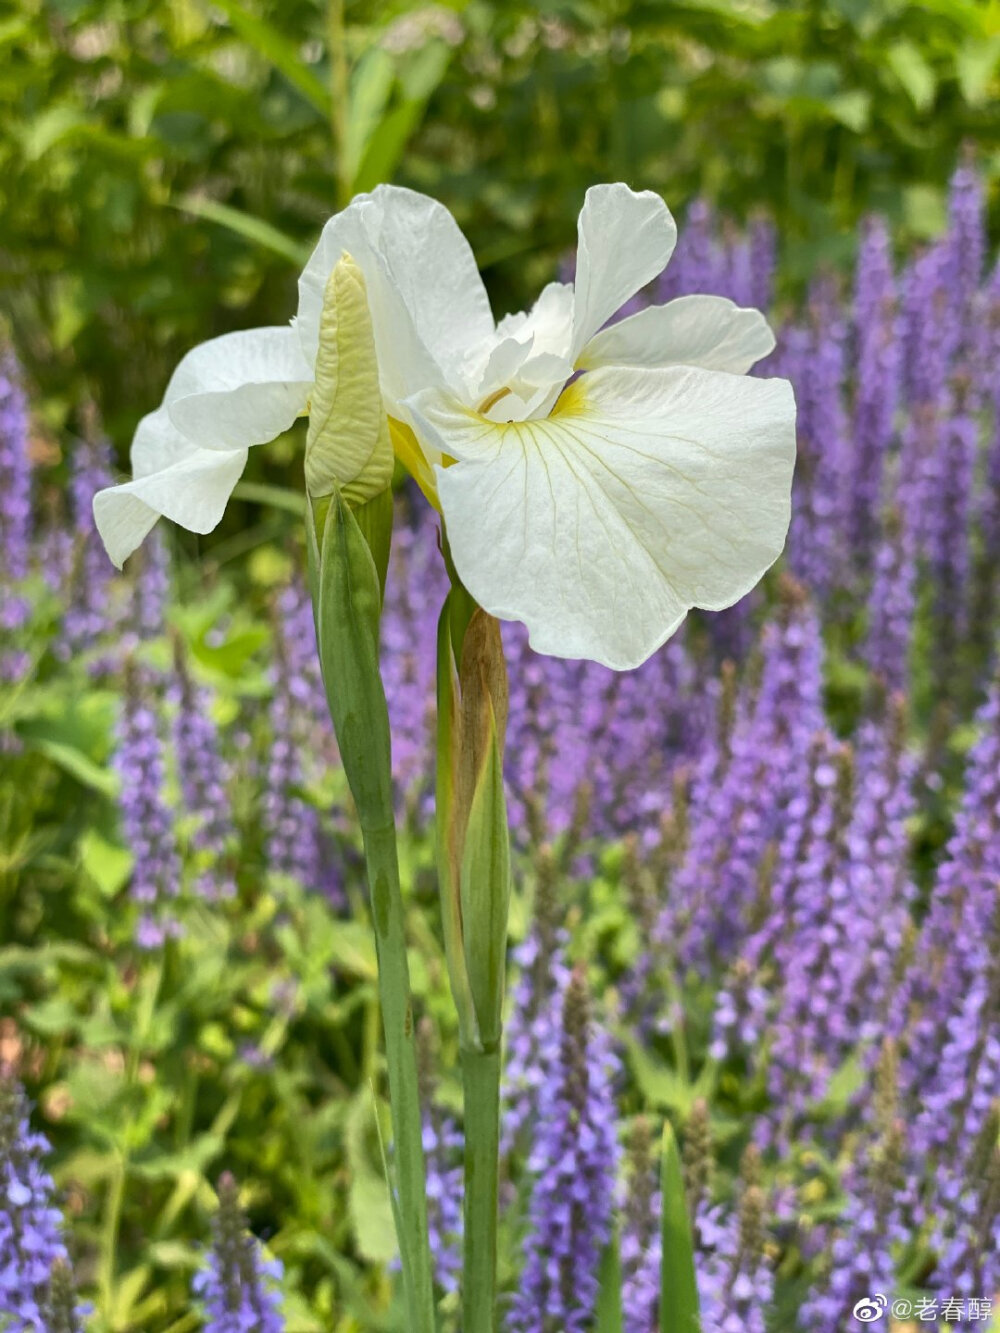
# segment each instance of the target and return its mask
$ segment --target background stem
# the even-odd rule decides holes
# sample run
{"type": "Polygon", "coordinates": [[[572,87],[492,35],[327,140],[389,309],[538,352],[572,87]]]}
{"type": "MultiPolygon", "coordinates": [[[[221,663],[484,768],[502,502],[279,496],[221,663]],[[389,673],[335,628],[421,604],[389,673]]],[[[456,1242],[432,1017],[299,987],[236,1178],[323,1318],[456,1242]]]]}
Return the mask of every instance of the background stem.
{"type": "Polygon", "coordinates": [[[497,1282],[497,1228],[499,1173],[499,1113],[501,1056],[499,1044],[489,1052],[466,1049],[461,1053],[464,1095],[465,1151],[464,1280],[463,1285],[463,1333],[495,1333],[497,1326],[496,1294],[497,1282]]]}

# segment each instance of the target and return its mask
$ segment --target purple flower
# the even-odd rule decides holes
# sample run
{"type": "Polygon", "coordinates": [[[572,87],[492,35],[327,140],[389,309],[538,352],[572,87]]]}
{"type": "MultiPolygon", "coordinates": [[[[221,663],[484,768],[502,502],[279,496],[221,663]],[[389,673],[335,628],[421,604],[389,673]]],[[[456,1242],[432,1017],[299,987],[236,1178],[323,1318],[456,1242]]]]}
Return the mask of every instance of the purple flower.
{"type": "Polygon", "coordinates": [[[15,582],[27,575],[30,558],[32,466],[29,451],[29,421],[27,400],[21,382],[19,368],[12,353],[8,351],[0,357],[0,537],[2,541],[2,567],[5,579],[15,582]]]}
{"type": "Polygon", "coordinates": [[[204,1333],[283,1333],[285,1322],[281,1310],[281,1295],[278,1286],[282,1277],[282,1264],[264,1259],[259,1242],[247,1232],[246,1221],[238,1200],[238,1190],[234,1178],[226,1173],[219,1182],[219,1206],[213,1225],[213,1244],[203,1267],[193,1280],[193,1292],[202,1305],[206,1321],[204,1333]]]}
{"type": "MultiPolygon", "coordinates": [[[[54,1203],[54,1183],[44,1164],[50,1149],[46,1138],[30,1128],[27,1102],[22,1089],[9,1074],[0,1073],[0,1324],[11,1333],[58,1333],[58,1326],[45,1318],[55,1298],[62,1302],[68,1264],[61,1212],[54,1203]]],[[[72,1323],[63,1326],[72,1329],[79,1326],[72,1323]]]]}
{"type": "Polygon", "coordinates": [[[985,193],[981,176],[969,156],[964,160],[951,177],[949,195],[947,244],[948,252],[948,285],[953,321],[959,343],[964,346],[975,336],[972,317],[974,300],[982,278],[986,246],[985,193]]]}
{"type": "Polygon", "coordinates": [[[888,691],[903,691],[909,683],[909,661],[917,594],[917,573],[913,531],[899,507],[888,510],[884,523],[884,530],[874,552],[874,574],[868,608],[868,631],[863,655],[874,676],[888,691]]]}
{"type": "Polygon", "coordinates": [[[164,799],[165,763],[157,710],[152,701],[156,696],[156,684],[145,669],[133,660],[126,667],[124,699],[118,729],[114,766],[120,782],[119,807],[122,830],[134,860],[130,893],[142,910],[135,939],[142,950],[159,948],[168,936],[180,933],[172,905],[180,891],[180,863],[175,837],[172,814],[164,799]]]}
{"type": "Polygon", "coordinates": [[[714,749],[706,748],[693,774],[688,818],[691,834],[684,859],[673,878],[670,897],[657,925],[656,944],[676,950],[682,963],[706,972],[713,960],[729,961],[743,941],[759,904],[761,859],[788,823],[790,805],[808,789],[809,745],[823,724],[820,671],[822,656],[818,620],[801,589],[789,581],[784,585],[782,611],[766,628],[762,641],[763,663],[757,696],[741,700],[733,726],[721,729],[714,749]]]}
{"type": "Polygon", "coordinates": [[[854,319],[855,372],[853,457],[850,465],[849,534],[853,555],[859,570],[863,570],[871,554],[881,506],[884,468],[894,431],[894,421],[899,399],[901,365],[896,292],[891,246],[887,228],[882,218],[868,218],[863,226],[855,276],[854,319]]]}
{"type": "Polygon", "coordinates": [[[559,905],[556,895],[557,869],[550,849],[542,847],[538,856],[538,873],[532,930],[512,955],[520,973],[513,991],[511,1014],[505,1033],[506,1059],[503,1088],[502,1151],[504,1158],[525,1147],[527,1133],[537,1117],[539,1099],[557,1070],[562,1042],[561,1014],[570,972],[564,956],[568,933],[559,925],[559,905]]]}
{"type": "Polygon", "coordinates": [[[661,1205],[660,1193],[656,1187],[657,1167],[654,1157],[650,1122],[641,1116],[633,1125],[628,1142],[625,1179],[622,1192],[622,1221],[620,1247],[622,1274],[622,1306],[627,1315],[628,1333],[658,1333],[661,1278],[661,1229],[658,1223],[661,1205]]]}
{"type": "Polygon", "coordinates": [[[576,971],[566,989],[561,1010],[561,1041],[558,1065],[538,1100],[534,1142],[527,1166],[532,1182],[528,1232],[524,1246],[524,1266],[508,1317],[510,1333],[583,1333],[590,1325],[598,1292],[597,1272],[601,1255],[610,1237],[614,1186],[618,1155],[612,1081],[615,1069],[606,1038],[592,1023],[586,982],[582,971],[576,971]]]}
{"type": "Polygon", "coordinates": [[[109,560],[94,526],[92,505],[94,493],[113,483],[111,444],[103,435],[93,431],[76,446],[71,456],[69,494],[71,524],[74,535],[70,600],[64,620],[65,648],[70,652],[85,651],[95,646],[101,638],[116,627],[111,595],[116,579],[114,568],[109,560]]]}
{"type": "Polygon", "coordinates": [[[906,1217],[909,1203],[904,1178],[905,1125],[898,1113],[898,1090],[896,1082],[896,1054],[892,1043],[885,1044],[877,1073],[877,1091],[870,1104],[862,1141],[845,1169],[843,1185],[846,1199],[841,1216],[827,1237],[823,1257],[823,1274],[810,1291],[800,1311],[801,1326],[822,1333],[839,1333],[848,1325],[854,1305],[859,1299],[879,1292],[891,1295],[897,1290],[895,1249],[907,1239],[906,1217]]]}
{"type": "Polygon", "coordinates": [[[326,893],[337,904],[342,898],[342,879],[340,865],[314,805],[304,798],[303,790],[319,753],[331,758],[335,749],[320,676],[311,603],[305,590],[297,580],[286,586],[279,595],[274,622],[274,657],[272,666],[271,735],[264,772],[263,819],[267,863],[273,871],[291,876],[306,887],[326,893]]]}
{"type": "Polygon", "coordinates": [[[795,385],[798,410],[799,457],[796,468],[792,518],[787,549],[789,569],[819,595],[828,593],[842,575],[845,557],[845,531],[850,473],[846,406],[844,397],[847,328],[834,283],[825,277],[814,284],[810,292],[808,329],[795,332],[782,354],[783,368],[795,385]]]}
{"type": "Polygon", "coordinates": [[[175,652],[175,681],[176,709],[173,726],[174,749],[185,812],[196,821],[189,844],[198,864],[194,891],[208,900],[232,898],[236,891],[233,875],[233,854],[235,834],[231,816],[230,775],[220,745],[218,731],[211,715],[211,695],[194,682],[178,641],[175,652]]]}
{"type": "Polygon", "coordinates": [[[767,1199],[761,1186],[759,1159],[752,1146],[744,1157],[738,1198],[735,1208],[703,1206],[698,1212],[695,1223],[697,1275],[703,1333],[765,1333],[766,1316],[774,1300],[774,1274],[765,1252],[767,1199]]]}
{"type": "MultiPolygon", "coordinates": [[[[32,530],[32,466],[29,451],[29,422],[27,402],[21,382],[19,369],[12,352],[0,354],[0,600],[0,631],[16,630],[25,623],[30,609],[28,602],[13,586],[28,573],[32,530]]],[[[13,663],[4,662],[1,674],[11,676],[19,674],[13,663]]]]}
{"type": "Polygon", "coordinates": [[[170,593],[171,576],[169,551],[162,527],[156,527],[142,546],[140,559],[135,562],[138,566],[135,577],[130,618],[130,639],[142,642],[163,634],[166,626],[166,610],[170,593]]]}
{"type": "Polygon", "coordinates": [[[437,1103],[434,1069],[437,1043],[432,1021],[425,1017],[417,1027],[418,1070],[423,1118],[422,1138],[425,1156],[429,1239],[435,1278],[442,1291],[450,1293],[458,1289],[462,1263],[463,1211],[463,1170],[464,1138],[461,1128],[437,1103]]]}

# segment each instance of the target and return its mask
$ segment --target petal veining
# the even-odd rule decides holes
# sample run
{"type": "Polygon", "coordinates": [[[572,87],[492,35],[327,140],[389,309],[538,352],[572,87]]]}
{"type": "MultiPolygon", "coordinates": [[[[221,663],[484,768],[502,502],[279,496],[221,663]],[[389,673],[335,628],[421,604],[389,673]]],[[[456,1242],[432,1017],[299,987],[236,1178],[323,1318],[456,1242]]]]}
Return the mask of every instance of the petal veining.
{"type": "Polygon", "coordinates": [[[787,381],[755,379],[685,367],[662,369],[599,369],[566,389],[550,417],[496,425],[437,391],[420,395],[411,408],[421,427],[456,464],[437,470],[439,495],[455,566],[474,597],[495,616],[524,621],[536,650],[563,657],[586,657],[621,670],[639,665],[677,628],[692,605],[719,610],[744,596],[781,552],[788,526],[795,441],[793,394],[787,381]]]}

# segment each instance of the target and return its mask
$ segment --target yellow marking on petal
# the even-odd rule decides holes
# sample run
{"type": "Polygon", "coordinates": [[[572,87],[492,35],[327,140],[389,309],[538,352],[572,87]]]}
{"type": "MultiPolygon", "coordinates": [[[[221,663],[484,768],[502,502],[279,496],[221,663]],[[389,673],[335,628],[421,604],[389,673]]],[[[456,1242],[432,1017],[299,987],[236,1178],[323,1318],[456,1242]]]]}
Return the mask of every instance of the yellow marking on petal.
{"type": "Polygon", "coordinates": [[[389,429],[392,446],[396,456],[414,479],[430,504],[440,512],[440,507],[434,473],[412,429],[398,419],[389,417],[389,429]]]}

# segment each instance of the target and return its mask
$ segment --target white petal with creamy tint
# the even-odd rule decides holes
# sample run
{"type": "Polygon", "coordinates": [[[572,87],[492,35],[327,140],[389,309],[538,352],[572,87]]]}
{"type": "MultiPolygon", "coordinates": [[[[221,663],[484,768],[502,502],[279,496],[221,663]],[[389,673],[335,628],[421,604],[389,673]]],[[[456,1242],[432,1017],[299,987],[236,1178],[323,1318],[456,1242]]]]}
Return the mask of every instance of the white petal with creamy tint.
{"type": "Polygon", "coordinates": [[[782,551],[788,524],[795,443],[795,404],[788,381],[751,379],[691,368],[604,369],[585,375],[565,391],[550,418],[497,425],[435,390],[420,395],[410,406],[417,421],[456,464],[437,469],[438,489],[454,564],[473,597],[494,616],[524,621],[536,650],[557,656],[590,658],[620,670],[637,666],[671,635],[692,605],[721,610],[748,592],[782,551]]]}
{"type": "Polygon", "coordinates": [[[318,244],[299,280],[299,308],[295,325],[308,360],[313,360],[318,343],[323,294],[331,271],[344,252],[350,253],[364,274],[372,317],[383,385],[391,409],[398,400],[428,384],[466,382],[478,357],[481,368],[496,333],[489,301],[470,246],[449,211],[438,202],[413,190],[381,185],[373,193],[360,196],[326,224],[318,244]]]}
{"type": "Polygon", "coordinates": [[[120,569],[127,557],[136,549],[161,515],[192,531],[206,534],[218,524],[247,460],[246,448],[229,452],[199,448],[173,426],[164,406],[140,421],[132,447],[133,481],[99,491],[93,499],[95,523],[112,560],[120,569]]]}
{"type": "Polygon", "coordinates": [[[678,230],[663,200],[652,191],[634,192],[621,183],[590,187],[578,220],[578,243],[574,298],[574,316],[570,360],[574,360],[594,334],[621,308],[628,299],[663,271],[674,249],[678,230]]]}
{"type": "Polygon", "coordinates": [[[314,371],[305,358],[294,330],[289,326],[260,328],[230,333],[196,346],[179,363],[167,388],[163,402],[175,427],[202,448],[228,451],[265,443],[287,430],[305,408],[314,371]]]}
{"type": "Polygon", "coordinates": [[[690,295],[678,298],[662,306],[645,309],[599,332],[586,346],[578,359],[578,367],[591,370],[601,365],[654,366],[689,365],[742,375],[774,349],[775,339],[763,314],[756,309],[742,308],[726,298],[708,295],[690,295]]]}

